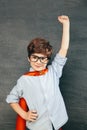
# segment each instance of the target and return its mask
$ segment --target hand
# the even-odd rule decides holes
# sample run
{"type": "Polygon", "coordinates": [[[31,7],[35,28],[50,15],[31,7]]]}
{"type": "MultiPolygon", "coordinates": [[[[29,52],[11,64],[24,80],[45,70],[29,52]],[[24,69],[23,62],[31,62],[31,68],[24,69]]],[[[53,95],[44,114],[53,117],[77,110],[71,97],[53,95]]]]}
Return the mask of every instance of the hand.
{"type": "Polygon", "coordinates": [[[58,21],[63,24],[69,24],[69,17],[65,15],[60,15],[62,16],[58,16],[58,21]]]}
{"type": "Polygon", "coordinates": [[[26,120],[27,120],[31,122],[34,122],[37,118],[38,116],[36,111],[34,110],[30,111],[29,110],[26,114],[26,118],[25,116],[26,120]]]}

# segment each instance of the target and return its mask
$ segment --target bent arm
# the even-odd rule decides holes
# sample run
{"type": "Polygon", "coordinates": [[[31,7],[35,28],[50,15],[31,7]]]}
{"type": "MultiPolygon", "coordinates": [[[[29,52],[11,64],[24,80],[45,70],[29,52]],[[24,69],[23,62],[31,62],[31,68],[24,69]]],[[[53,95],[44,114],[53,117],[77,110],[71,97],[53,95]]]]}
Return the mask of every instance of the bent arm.
{"type": "Polygon", "coordinates": [[[10,103],[10,105],[16,113],[22,117],[22,118],[26,120],[26,114],[27,112],[22,109],[18,103],[10,103]]]}
{"type": "Polygon", "coordinates": [[[62,37],[61,46],[59,52],[58,51],[59,55],[60,55],[64,57],[66,57],[69,46],[70,32],[70,24],[69,17],[64,15],[63,16],[59,16],[58,19],[61,24],[62,22],[63,28],[63,32],[62,37]]]}
{"type": "Polygon", "coordinates": [[[30,110],[26,112],[26,111],[22,109],[20,105],[17,103],[10,103],[10,105],[17,114],[21,116],[24,120],[27,120],[32,122],[36,120],[38,116],[37,112],[34,110],[30,110]]]}

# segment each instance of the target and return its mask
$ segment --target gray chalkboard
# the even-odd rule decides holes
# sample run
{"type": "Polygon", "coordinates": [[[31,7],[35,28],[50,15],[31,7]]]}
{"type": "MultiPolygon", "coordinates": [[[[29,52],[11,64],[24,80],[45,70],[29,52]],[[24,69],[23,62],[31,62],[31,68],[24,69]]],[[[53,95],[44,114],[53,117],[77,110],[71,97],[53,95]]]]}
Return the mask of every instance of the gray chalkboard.
{"type": "Polygon", "coordinates": [[[16,115],[15,113],[5,101],[5,99],[7,95],[16,83],[16,81],[24,72],[28,71],[29,67],[27,60],[27,51],[26,46],[27,48],[28,43],[32,38],[39,37],[43,37],[49,40],[52,45],[53,45],[54,49],[54,56],[57,51],[57,48],[59,48],[61,39],[62,29],[61,25],[59,24],[57,20],[57,16],[63,14],[69,15],[71,22],[71,29],[70,33],[71,35],[69,52],[68,53],[68,61],[64,69],[64,71],[60,84],[60,88],[62,92],[64,98],[68,113],[69,117],[69,121],[68,122],[63,128],[63,130],[87,130],[87,1],[85,0],[60,0],[62,1],[56,0],[37,0],[39,1],[33,0],[0,0],[0,130],[13,130],[15,129],[15,125],[16,115]]]}

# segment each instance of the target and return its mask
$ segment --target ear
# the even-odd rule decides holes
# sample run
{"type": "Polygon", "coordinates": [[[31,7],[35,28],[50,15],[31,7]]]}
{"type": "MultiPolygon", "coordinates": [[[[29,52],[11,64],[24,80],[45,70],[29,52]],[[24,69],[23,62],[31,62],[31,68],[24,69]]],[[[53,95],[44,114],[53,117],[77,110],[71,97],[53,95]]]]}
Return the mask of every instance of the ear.
{"type": "Polygon", "coordinates": [[[27,56],[28,62],[30,62],[29,56],[28,58],[27,56]]]}

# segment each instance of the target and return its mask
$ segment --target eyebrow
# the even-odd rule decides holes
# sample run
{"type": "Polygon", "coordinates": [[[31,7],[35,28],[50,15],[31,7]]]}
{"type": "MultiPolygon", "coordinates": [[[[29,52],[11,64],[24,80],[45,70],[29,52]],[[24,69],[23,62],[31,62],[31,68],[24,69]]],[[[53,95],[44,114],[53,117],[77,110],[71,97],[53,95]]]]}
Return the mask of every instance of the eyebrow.
{"type": "Polygon", "coordinates": [[[33,54],[30,56],[34,56],[43,58],[47,58],[47,56],[38,56],[33,54]]]}

